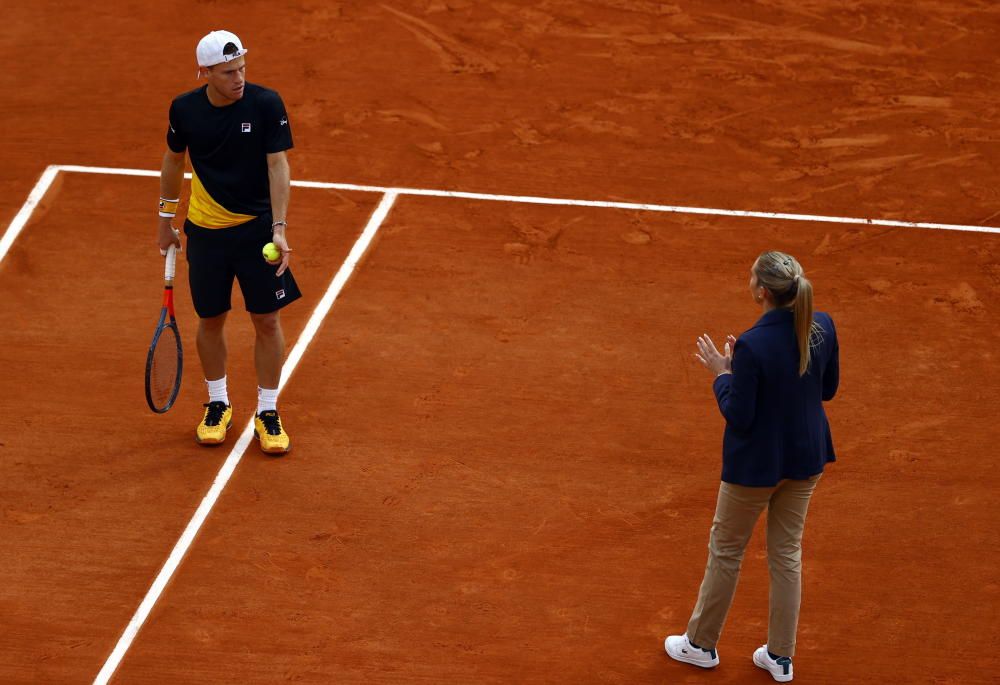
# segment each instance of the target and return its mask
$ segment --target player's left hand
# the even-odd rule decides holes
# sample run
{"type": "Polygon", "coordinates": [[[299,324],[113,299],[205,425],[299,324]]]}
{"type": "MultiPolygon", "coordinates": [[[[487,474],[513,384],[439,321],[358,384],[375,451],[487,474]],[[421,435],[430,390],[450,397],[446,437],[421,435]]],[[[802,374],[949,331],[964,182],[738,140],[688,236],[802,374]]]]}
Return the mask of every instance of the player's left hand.
{"type": "Polygon", "coordinates": [[[704,366],[716,376],[732,372],[732,351],[735,346],[736,338],[732,335],[727,336],[727,341],[724,348],[724,353],[719,352],[707,333],[698,338],[696,342],[699,352],[694,355],[704,366]]]}
{"type": "Polygon", "coordinates": [[[290,254],[292,250],[288,245],[285,233],[285,229],[283,226],[274,228],[272,235],[272,241],[281,253],[281,257],[280,261],[274,263],[279,265],[276,271],[276,276],[280,276],[288,269],[290,258],[290,254]]]}

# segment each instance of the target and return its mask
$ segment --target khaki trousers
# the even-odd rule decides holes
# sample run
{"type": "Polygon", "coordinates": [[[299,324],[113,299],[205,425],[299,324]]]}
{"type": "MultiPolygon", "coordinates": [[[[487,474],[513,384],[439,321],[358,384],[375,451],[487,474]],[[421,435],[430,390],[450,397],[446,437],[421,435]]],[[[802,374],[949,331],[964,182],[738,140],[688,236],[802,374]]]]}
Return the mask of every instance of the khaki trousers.
{"type": "Polygon", "coordinates": [[[807,480],[784,480],[774,487],[746,487],[722,482],[710,536],[708,562],[696,605],[687,628],[688,639],[701,648],[715,649],[734,596],[744,552],[760,513],[767,507],[767,547],[770,576],[770,608],[768,630],[768,650],[780,656],[794,656],[796,635],[801,595],[801,540],[810,499],[821,474],[807,480]]]}

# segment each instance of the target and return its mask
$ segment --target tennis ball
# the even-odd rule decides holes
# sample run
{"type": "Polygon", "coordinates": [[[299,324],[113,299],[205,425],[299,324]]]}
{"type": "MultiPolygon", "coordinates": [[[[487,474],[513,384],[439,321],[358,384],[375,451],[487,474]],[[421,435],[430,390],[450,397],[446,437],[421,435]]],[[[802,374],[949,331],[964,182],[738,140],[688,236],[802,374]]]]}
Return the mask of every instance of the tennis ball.
{"type": "Polygon", "coordinates": [[[278,261],[281,257],[281,252],[273,242],[265,245],[262,250],[262,254],[267,261],[278,261]]]}

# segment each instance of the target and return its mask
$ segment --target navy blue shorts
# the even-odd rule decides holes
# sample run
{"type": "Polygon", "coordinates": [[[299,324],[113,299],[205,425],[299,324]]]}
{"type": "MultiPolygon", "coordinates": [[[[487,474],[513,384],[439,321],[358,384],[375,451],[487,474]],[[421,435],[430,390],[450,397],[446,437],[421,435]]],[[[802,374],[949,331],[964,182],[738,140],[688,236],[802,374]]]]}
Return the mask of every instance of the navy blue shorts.
{"type": "Polygon", "coordinates": [[[269,265],[262,256],[262,247],[272,240],[271,214],[265,214],[249,222],[228,228],[206,229],[185,220],[184,229],[187,239],[185,250],[188,264],[189,283],[194,307],[199,317],[208,318],[230,311],[233,281],[238,280],[248,312],[260,314],[275,312],[302,296],[289,268],[279,277],[274,276],[278,265],[269,265]]]}

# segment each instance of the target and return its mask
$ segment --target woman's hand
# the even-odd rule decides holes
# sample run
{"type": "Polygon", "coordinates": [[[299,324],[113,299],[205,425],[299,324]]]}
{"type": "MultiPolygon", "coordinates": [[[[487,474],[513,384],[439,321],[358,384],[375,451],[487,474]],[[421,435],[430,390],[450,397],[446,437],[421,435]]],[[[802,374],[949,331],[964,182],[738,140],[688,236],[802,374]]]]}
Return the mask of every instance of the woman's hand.
{"type": "Polygon", "coordinates": [[[727,336],[727,341],[724,348],[724,354],[719,352],[708,334],[698,337],[696,342],[699,352],[694,355],[704,366],[716,376],[732,372],[732,351],[737,339],[732,335],[727,336]]]}

